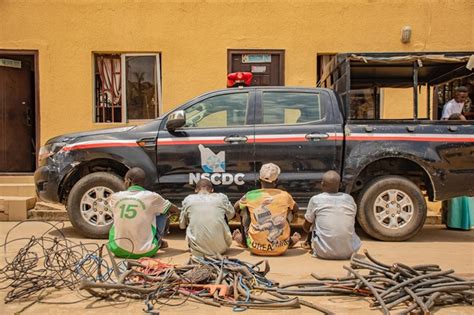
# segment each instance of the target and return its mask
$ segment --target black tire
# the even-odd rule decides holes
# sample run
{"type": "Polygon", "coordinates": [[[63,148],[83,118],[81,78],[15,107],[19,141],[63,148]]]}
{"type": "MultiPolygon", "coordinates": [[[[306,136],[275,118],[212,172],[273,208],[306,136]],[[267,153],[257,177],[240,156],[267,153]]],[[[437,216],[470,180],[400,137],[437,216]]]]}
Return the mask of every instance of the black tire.
{"type": "MultiPolygon", "coordinates": [[[[67,203],[67,211],[71,222],[75,229],[83,235],[89,238],[107,238],[110,227],[112,222],[108,222],[108,224],[99,225],[99,223],[96,225],[88,222],[81,213],[81,201],[83,197],[87,192],[96,187],[105,187],[114,192],[124,190],[124,184],[122,179],[118,176],[114,174],[103,172],[95,172],[87,175],[80,179],[73,187],[70,192],[67,203]]],[[[111,220],[111,219],[108,215],[106,219],[111,220]]]]}
{"type": "Polygon", "coordinates": [[[358,211],[357,215],[358,221],[364,231],[372,237],[379,240],[386,241],[405,241],[415,236],[422,228],[425,222],[427,214],[427,209],[426,202],[420,189],[412,182],[400,176],[382,176],[376,178],[367,184],[358,197],[358,211]],[[387,202],[386,211],[379,205],[385,201],[384,197],[389,197],[388,190],[392,190],[392,196],[401,200],[404,196],[408,196],[411,200],[411,206],[403,206],[403,204],[395,202],[387,202]],[[411,213],[411,217],[407,219],[402,218],[399,211],[402,207],[404,214],[411,213]],[[394,223],[399,225],[399,227],[389,227],[392,219],[394,223]],[[375,208],[375,202],[380,195],[383,201],[380,200],[375,208]],[[376,211],[378,215],[380,222],[377,220],[376,211]],[[395,189],[399,193],[393,193],[395,189]],[[387,217],[383,221],[382,217],[387,217]]]}

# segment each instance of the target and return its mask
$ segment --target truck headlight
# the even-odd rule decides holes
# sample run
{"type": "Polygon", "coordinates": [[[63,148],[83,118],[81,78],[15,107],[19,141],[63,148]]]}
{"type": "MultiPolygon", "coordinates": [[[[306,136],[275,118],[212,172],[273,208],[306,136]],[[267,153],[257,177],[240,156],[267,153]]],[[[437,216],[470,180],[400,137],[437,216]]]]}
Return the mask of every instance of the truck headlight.
{"type": "Polygon", "coordinates": [[[63,142],[59,142],[57,143],[51,143],[41,147],[39,151],[38,158],[38,163],[39,163],[48,158],[52,156],[61,150],[61,149],[67,144],[63,142]]]}

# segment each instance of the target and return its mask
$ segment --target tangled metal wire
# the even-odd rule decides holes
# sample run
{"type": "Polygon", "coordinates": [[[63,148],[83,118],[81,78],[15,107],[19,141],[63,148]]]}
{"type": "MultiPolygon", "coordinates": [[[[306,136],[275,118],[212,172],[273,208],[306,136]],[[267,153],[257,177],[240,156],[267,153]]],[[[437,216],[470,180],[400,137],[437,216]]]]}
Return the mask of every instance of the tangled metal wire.
{"type": "Polygon", "coordinates": [[[95,243],[76,243],[65,237],[61,231],[62,227],[46,222],[48,229],[41,235],[28,238],[10,238],[12,231],[25,222],[21,222],[8,231],[3,245],[4,264],[0,269],[0,290],[8,290],[5,299],[6,303],[22,300],[34,301],[28,307],[37,302],[46,303],[42,300],[48,289],[78,289],[89,293],[88,298],[96,298],[108,301],[122,301],[126,298],[145,301],[145,312],[156,313],[161,305],[173,306],[180,305],[190,300],[217,307],[224,306],[232,307],[235,311],[249,308],[270,309],[281,308],[285,309],[298,308],[303,305],[331,315],[330,312],[314,304],[298,298],[284,297],[275,292],[265,292],[257,287],[276,287],[276,283],[265,277],[271,268],[265,260],[253,265],[236,259],[227,258],[219,260],[208,258],[191,257],[187,265],[174,265],[163,263],[159,259],[145,258],[134,260],[123,259],[117,260],[111,255],[106,246],[95,243]],[[21,242],[19,250],[13,255],[9,247],[15,244],[17,248],[21,242]],[[15,257],[9,259],[8,254],[15,257]]]}
{"type": "Polygon", "coordinates": [[[49,227],[42,235],[23,238],[10,239],[10,233],[26,221],[19,223],[9,230],[2,245],[5,265],[0,270],[0,290],[8,289],[5,299],[5,304],[18,300],[38,296],[48,288],[60,289],[67,288],[73,290],[82,279],[108,280],[112,271],[108,262],[99,255],[100,247],[97,243],[75,243],[64,236],[59,227],[51,223],[43,222],[49,227]],[[10,261],[8,255],[10,245],[20,242],[25,243],[10,261]],[[49,235],[51,231],[56,231],[59,237],[54,237],[49,235]]]}
{"type": "MultiPolygon", "coordinates": [[[[49,289],[69,289],[87,293],[79,302],[85,299],[97,299],[114,302],[129,299],[140,300],[145,303],[144,312],[157,315],[161,306],[178,306],[190,300],[215,307],[231,307],[235,312],[250,308],[261,309],[294,309],[304,306],[329,315],[333,312],[302,298],[306,296],[322,296],[345,295],[366,297],[372,300],[371,306],[381,310],[385,315],[398,308],[403,315],[419,309],[426,315],[436,305],[450,305],[456,303],[473,303],[473,281],[453,275],[453,270],[442,270],[435,264],[411,266],[402,263],[388,264],[378,261],[365,250],[364,255],[352,255],[349,266],[343,266],[348,273],[346,277],[322,277],[312,274],[315,279],[284,284],[279,284],[267,278],[270,267],[266,260],[254,264],[230,258],[216,259],[205,257],[191,257],[187,265],[176,265],[165,263],[156,258],[142,258],[137,260],[115,259],[106,246],[95,243],[76,243],[66,238],[58,226],[45,222],[49,228],[41,235],[28,238],[10,238],[11,232],[25,222],[21,222],[8,231],[3,247],[5,265],[0,268],[0,290],[7,290],[4,302],[9,303],[20,300],[34,301],[28,307],[37,302],[46,303],[42,300],[49,289]],[[21,241],[20,249],[12,259],[8,259],[10,245],[21,241]]],[[[75,302],[47,302],[62,304],[75,302]]]]}
{"type": "Polygon", "coordinates": [[[283,295],[312,296],[353,295],[367,296],[373,298],[371,306],[382,310],[384,314],[389,314],[391,310],[397,307],[401,310],[398,314],[407,314],[418,309],[424,314],[429,314],[431,309],[436,305],[468,304],[472,305],[474,293],[473,289],[474,281],[461,278],[453,275],[454,269],[442,271],[438,265],[430,264],[411,266],[402,263],[386,264],[376,259],[365,250],[363,255],[356,254],[351,257],[350,266],[342,267],[348,271],[348,276],[340,278],[321,277],[313,273],[312,276],[317,280],[294,282],[281,285],[277,288],[266,288],[283,295]],[[364,270],[367,274],[363,274],[356,270],[364,270]]]}
{"type": "Polygon", "coordinates": [[[250,308],[265,309],[285,309],[298,308],[302,305],[330,314],[332,313],[312,303],[297,298],[285,297],[275,292],[264,292],[258,287],[275,287],[276,283],[266,278],[270,268],[267,261],[252,264],[235,259],[225,258],[220,260],[204,257],[191,257],[189,263],[185,265],[170,265],[164,264],[157,259],[126,260],[126,269],[121,273],[116,274],[118,282],[82,280],[79,289],[88,291],[91,295],[101,298],[123,296],[145,300],[146,307],[145,312],[154,313],[156,305],[180,305],[189,299],[215,307],[226,306],[231,307],[236,311],[250,308]],[[179,300],[177,304],[171,302],[175,300],[179,300]]]}

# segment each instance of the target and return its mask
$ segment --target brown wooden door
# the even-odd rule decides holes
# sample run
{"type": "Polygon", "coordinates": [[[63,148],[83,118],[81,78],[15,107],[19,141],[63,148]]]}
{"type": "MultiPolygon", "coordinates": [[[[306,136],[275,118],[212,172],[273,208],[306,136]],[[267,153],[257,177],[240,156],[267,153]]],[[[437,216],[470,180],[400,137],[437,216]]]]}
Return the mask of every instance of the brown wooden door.
{"type": "Polygon", "coordinates": [[[20,69],[11,67],[0,66],[0,172],[32,172],[35,168],[35,111],[33,98],[34,84],[34,79],[33,72],[28,67],[24,66],[20,69]]]}
{"type": "Polygon", "coordinates": [[[229,73],[236,72],[251,72],[253,75],[251,86],[284,86],[283,63],[283,52],[259,51],[229,51],[230,66],[229,73]]]}

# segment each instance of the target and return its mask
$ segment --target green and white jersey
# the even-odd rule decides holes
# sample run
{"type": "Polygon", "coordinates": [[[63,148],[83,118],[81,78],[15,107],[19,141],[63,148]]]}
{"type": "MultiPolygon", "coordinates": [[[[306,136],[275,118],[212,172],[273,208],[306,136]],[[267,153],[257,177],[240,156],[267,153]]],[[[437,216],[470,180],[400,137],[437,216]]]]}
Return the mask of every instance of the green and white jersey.
{"type": "Polygon", "coordinates": [[[159,243],[155,237],[156,231],[156,216],[162,214],[166,214],[171,205],[171,203],[163,198],[158,194],[147,190],[139,186],[131,186],[128,190],[112,194],[110,198],[114,219],[114,223],[109,233],[109,249],[118,257],[136,258],[153,256],[159,250],[159,243]]]}

